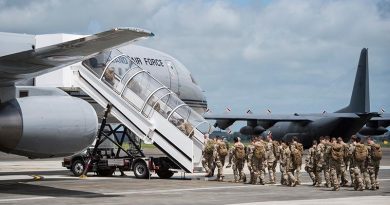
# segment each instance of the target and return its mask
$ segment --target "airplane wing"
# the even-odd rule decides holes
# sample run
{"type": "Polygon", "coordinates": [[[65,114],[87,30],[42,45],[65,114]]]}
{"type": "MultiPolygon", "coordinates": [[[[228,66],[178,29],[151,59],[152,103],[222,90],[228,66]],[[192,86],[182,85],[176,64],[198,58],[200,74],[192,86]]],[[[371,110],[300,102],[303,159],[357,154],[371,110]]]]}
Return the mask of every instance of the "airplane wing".
{"type": "Polygon", "coordinates": [[[380,116],[379,117],[375,117],[371,118],[367,124],[372,124],[372,122],[376,123],[377,126],[381,126],[385,128],[389,126],[390,126],[390,114],[386,114],[388,113],[384,114],[380,114],[380,116]]]}
{"type": "Polygon", "coordinates": [[[215,120],[218,122],[214,125],[222,129],[225,129],[231,125],[236,121],[254,121],[267,122],[271,124],[278,122],[290,122],[305,123],[309,123],[315,120],[323,118],[360,118],[359,114],[349,113],[336,113],[300,114],[297,113],[289,115],[283,114],[275,114],[253,115],[254,114],[241,115],[219,114],[220,115],[210,114],[206,113],[203,117],[210,120],[215,120]]]}
{"type": "Polygon", "coordinates": [[[12,85],[18,81],[32,78],[81,61],[102,51],[103,50],[122,46],[144,37],[155,36],[151,32],[140,29],[130,28],[117,28],[89,36],[71,41],[53,45],[37,49],[25,51],[0,57],[0,87],[12,85]]]}

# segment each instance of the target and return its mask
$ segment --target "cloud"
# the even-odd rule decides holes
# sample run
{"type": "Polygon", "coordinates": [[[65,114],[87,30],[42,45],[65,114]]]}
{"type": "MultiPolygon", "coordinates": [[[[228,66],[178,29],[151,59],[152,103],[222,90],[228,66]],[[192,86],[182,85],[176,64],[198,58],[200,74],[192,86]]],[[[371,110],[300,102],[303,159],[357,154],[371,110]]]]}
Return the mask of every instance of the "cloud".
{"type": "Polygon", "coordinates": [[[281,113],[334,111],[344,106],[349,102],[357,63],[361,48],[369,47],[371,105],[372,111],[384,106],[386,110],[390,110],[390,95],[386,94],[389,87],[390,71],[390,60],[387,55],[390,51],[390,4],[388,0],[363,0],[337,1],[331,0],[315,1],[305,0],[289,1],[285,0],[269,1],[210,1],[206,0],[184,1],[179,0],[171,1],[99,1],[95,0],[85,1],[71,0],[67,1],[45,0],[40,1],[34,0],[26,2],[0,0],[0,26],[3,31],[29,33],[89,33],[120,26],[140,27],[153,31],[157,37],[139,43],[168,53],[177,58],[188,67],[206,93],[210,107],[217,113],[222,112],[226,106],[232,107],[234,113],[244,113],[248,107],[256,113],[263,113],[268,107],[275,113],[281,113]]]}

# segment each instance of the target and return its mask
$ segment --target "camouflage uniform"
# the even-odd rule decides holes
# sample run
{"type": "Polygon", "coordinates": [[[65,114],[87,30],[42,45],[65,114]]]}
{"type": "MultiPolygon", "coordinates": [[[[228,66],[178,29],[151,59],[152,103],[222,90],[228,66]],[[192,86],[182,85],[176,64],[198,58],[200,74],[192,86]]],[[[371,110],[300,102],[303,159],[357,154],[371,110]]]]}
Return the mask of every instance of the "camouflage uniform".
{"type": "Polygon", "coordinates": [[[294,176],[294,164],[292,158],[292,153],[289,147],[288,147],[283,151],[285,152],[286,160],[286,169],[288,177],[288,185],[292,186],[296,186],[298,182],[294,176]]]}
{"type": "Polygon", "coordinates": [[[206,176],[213,176],[215,167],[214,158],[215,160],[214,153],[214,146],[216,145],[211,145],[213,146],[212,151],[208,152],[207,152],[206,148],[207,150],[208,143],[210,143],[214,140],[212,139],[207,139],[205,142],[205,147],[203,151],[203,154],[202,165],[204,168],[207,174],[206,176]]]}
{"type": "Polygon", "coordinates": [[[356,147],[357,145],[354,146],[353,155],[353,163],[354,165],[353,170],[354,176],[354,180],[353,185],[354,183],[354,189],[362,191],[364,187],[364,182],[363,178],[365,170],[365,164],[366,160],[362,161],[358,161],[356,158],[356,152],[357,148],[356,147]]]}
{"type": "Polygon", "coordinates": [[[349,150],[349,168],[351,183],[351,187],[355,186],[354,185],[355,180],[355,176],[354,172],[355,162],[353,156],[355,148],[355,145],[352,141],[349,145],[348,152],[349,150]]]}
{"type": "Polygon", "coordinates": [[[294,165],[294,176],[296,179],[299,185],[301,183],[300,178],[301,173],[300,173],[302,165],[302,161],[303,153],[300,149],[297,148],[303,145],[302,144],[297,142],[293,142],[295,143],[292,143],[291,147],[292,147],[291,151],[293,151],[295,149],[299,150],[300,154],[300,159],[302,159],[298,162],[296,162],[292,165],[294,165]]]}
{"type": "Polygon", "coordinates": [[[340,174],[339,181],[341,186],[346,186],[348,184],[347,175],[348,175],[347,172],[350,160],[349,151],[349,145],[343,142],[342,142],[344,154],[343,161],[343,163],[340,168],[341,168],[341,172],[340,174]]]}
{"type": "Polygon", "coordinates": [[[330,174],[330,156],[331,146],[329,142],[327,142],[323,145],[325,145],[324,158],[324,162],[323,167],[322,167],[324,172],[325,186],[330,187],[331,187],[330,174]]]}
{"type": "Polygon", "coordinates": [[[237,157],[237,153],[236,153],[238,148],[236,147],[241,146],[242,146],[245,152],[245,146],[240,142],[236,142],[231,148],[229,154],[229,165],[233,161],[232,167],[234,176],[234,182],[238,182],[241,180],[245,182],[246,181],[246,177],[244,172],[243,171],[244,166],[245,162],[245,153],[244,156],[242,159],[238,159],[237,157]]]}
{"type": "Polygon", "coordinates": [[[287,145],[284,144],[284,143],[279,146],[280,154],[280,164],[281,180],[281,184],[284,185],[288,185],[287,180],[288,182],[287,170],[286,172],[287,158],[287,152],[284,150],[287,149],[287,145]]]}
{"type": "MultiPolygon", "coordinates": [[[[338,191],[340,187],[340,184],[339,177],[341,173],[341,167],[342,167],[344,163],[343,158],[344,150],[342,144],[341,147],[341,152],[342,154],[340,158],[338,159],[333,157],[333,153],[329,155],[330,175],[332,184],[334,188],[333,190],[338,191]]],[[[332,146],[335,146],[339,145],[335,143],[331,145],[331,151],[329,152],[333,152],[334,147],[332,146]]]]}
{"type": "Polygon", "coordinates": [[[316,186],[320,186],[322,182],[322,174],[324,162],[324,158],[325,146],[323,142],[320,142],[317,146],[315,152],[315,160],[316,164],[315,169],[316,186]]]}
{"type": "Polygon", "coordinates": [[[217,142],[215,145],[214,152],[214,156],[216,165],[218,169],[217,180],[222,181],[224,177],[223,173],[224,163],[225,165],[225,160],[226,156],[224,156],[220,155],[219,148],[220,147],[219,143],[225,143],[223,142],[217,142]]]}
{"type": "Polygon", "coordinates": [[[246,155],[247,165],[250,175],[250,178],[249,183],[252,184],[254,179],[254,174],[252,166],[252,162],[254,147],[253,143],[252,143],[246,147],[246,151],[247,157],[246,155]]]}
{"type": "Polygon", "coordinates": [[[369,189],[374,190],[380,187],[377,181],[377,177],[379,169],[380,161],[378,160],[374,160],[373,157],[373,153],[374,145],[368,145],[367,147],[368,151],[368,155],[367,159],[366,166],[367,173],[365,177],[366,188],[369,189]]]}
{"type": "MultiPolygon", "coordinates": [[[[257,178],[259,178],[260,182],[260,184],[264,185],[264,173],[265,167],[264,167],[266,160],[265,155],[261,158],[257,158],[255,155],[255,151],[256,147],[255,149],[254,147],[252,157],[251,159],[253,172],[254,174],[252,182],[252,184],[257,184],[257,178]]],[[[264,145],[263,142],[255,142],[258,143],[262,143],[264,147],[264,145]]]]}
{"type": "Polygon", "coordinates": [[[276,158],[274,152],[274,146],[272,142],[273,141],[270,141],[266,143],[266,151],[267,165],[270,183],[273,184],[275,183],[276,175],[276,167],[277,163],[276,158]]]}
{"type": "Polygon", "coordinates": [[[315,152],[316,148],[316,145],[313,145],[308,151],[308,155],[305,161],[305,170],[309,175],[313,182],[313,186],[314,185],[316,184],[315,169],[316,162],[315,161],[316,156],[315,152]]]}

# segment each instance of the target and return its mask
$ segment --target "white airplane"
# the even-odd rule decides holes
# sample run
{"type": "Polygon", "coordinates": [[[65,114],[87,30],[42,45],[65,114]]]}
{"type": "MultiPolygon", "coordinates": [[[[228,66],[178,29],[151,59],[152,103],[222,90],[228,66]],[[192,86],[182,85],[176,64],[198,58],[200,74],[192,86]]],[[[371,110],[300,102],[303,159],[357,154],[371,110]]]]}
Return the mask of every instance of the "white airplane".
{"type": "MultiPolygon", "coordinates": [[[[96,111],[89,102],[94,103],[92,99],[76,88],[71,83],[64,86],[60,81],[67,79],[71,82],[71,70],[72,64],[81,66],[102,55],[111,55],[105,61],[112,59],[115,53],[121,53],[129,56],[132,61],[153,75],[157,80],[177,94],[179,98],[199,113],[204,113],[207,107],[207,103],[202,91],[186,67],[172,56],[156,50],[131,44],[131,42],[155,35],[152,33],[141,29],[125,28],[118,28],[89,36],[65,35],[60,39],[54,40],[59,35],[29,35],[9,33],[0,33],[0,144],[0,151],[16,154],[33,158],[41,158],[67,156],[77,152],[90,145],[96,136],[98,123],[96,111]],[[59,44],[53,44],[56,40],[59,44]],[[61,76],[62,80],[56,77],[61,76]]],[[[129,58],[114,58],[123,64],[127,64],[129,58]]]]}

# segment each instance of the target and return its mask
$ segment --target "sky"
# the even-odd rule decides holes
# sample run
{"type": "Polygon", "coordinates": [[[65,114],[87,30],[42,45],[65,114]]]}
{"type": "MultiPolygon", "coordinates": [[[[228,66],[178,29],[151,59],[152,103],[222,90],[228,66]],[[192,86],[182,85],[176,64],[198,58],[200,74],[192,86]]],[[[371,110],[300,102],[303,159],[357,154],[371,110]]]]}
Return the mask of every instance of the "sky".
{"type": "Polygon", "coordinates": [[[383,108],[390,113],[390,0],[324,0],[320,1],[304,0],[267,0],[221,1],[199,0],[188,1],[182,0],[145,0],[141,1],[123,0],[100,1],[96,0],[25,0],[0,0],[0,30],[4,32],[12,32],[34,34],[59,33],[90,34],[117,27],[140,27],[151,31],[157,36],[136,43],[163,51],[173,56],[183,63],[191,72],[205,92],[210,109],[216,114],[223,113],[226,107],[231,108],[233,114],[244,114],[248,108],[255,114],[265,114],[268,108],[274,113],[306,113],[333,112],[347,105],[351,95],[356,68],[361,49],[368,48],[369,56],[371,111],[378,111],[383,108]]]}

